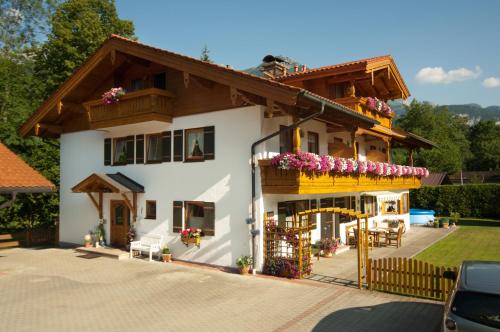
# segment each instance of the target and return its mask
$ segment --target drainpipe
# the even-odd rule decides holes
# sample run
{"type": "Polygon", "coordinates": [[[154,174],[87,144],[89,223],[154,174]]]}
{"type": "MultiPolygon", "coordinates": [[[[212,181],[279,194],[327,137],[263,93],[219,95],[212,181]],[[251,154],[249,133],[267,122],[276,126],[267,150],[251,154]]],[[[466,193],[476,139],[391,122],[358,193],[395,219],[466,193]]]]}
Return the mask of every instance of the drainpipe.
{"type": "Polygon", "coordinates": [[[325,101],[321,100],[310,95],[304,94],[303,96],[313,101],[319,102],[321,103],[321,107],[320,111],[312,114],[282,129],[268,135],[262,138],[255,142],[251,146],[251,161],[252,183],[252,199],[251,203],[252,207],[251,214],[251,218],[252,250],[252,272],[255,276],[256,272],[256,238],[259,233],[259,230],[256,230],[255,221],[256,223],[255,214],[256,180],[255,148],[262,143],[270,139],[283,133],[288,132],[294,129],[303,123],[319,116],[324,113],[325,107],[325,101]]]}

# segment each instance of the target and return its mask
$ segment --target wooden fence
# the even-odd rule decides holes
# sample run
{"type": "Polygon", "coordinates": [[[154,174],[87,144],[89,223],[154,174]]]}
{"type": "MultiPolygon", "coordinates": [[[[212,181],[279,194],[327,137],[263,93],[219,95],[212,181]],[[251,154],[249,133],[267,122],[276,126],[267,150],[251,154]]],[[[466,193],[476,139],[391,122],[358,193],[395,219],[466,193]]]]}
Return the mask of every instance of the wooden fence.
{"type": "Polygon", "coordinates": [[[453,281],[443,278],[444,271],[454,271],[458,273],[457,267],[441,267],[418,260],[398,257],[394,258],[369,259],[367,266],[366,280],[368,289],[432,299],[442,301],[446,300],[453,286],[453,281]]]}
{"type": "Polygon", "coordinates": [[[49,244],[57,244],[59,236],[58,233],[58,227],[42,228],[37,228],[16,233],[6,234],[0,234],[0,248],[8,248],[26,246],[26,247],[49,244]]]}

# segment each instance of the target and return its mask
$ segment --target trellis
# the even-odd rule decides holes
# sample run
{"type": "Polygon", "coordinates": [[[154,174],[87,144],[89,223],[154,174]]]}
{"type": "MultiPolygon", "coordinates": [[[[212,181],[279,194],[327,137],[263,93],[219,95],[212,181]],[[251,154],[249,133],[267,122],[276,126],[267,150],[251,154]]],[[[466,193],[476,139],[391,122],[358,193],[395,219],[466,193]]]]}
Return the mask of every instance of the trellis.
{"type": "Polygon", "coordinates": [[[265,214],[264,221],[264,273],[280,276],[295,278],[301,278],[309,274],[312,270],[312,264],[311,259],[312,253],[311,230],[315,222],[315,215],[318,213],[335,213],[356,218],[357,222],[358,238],[357,248],[358,272],[358,287],[362,287],[363,272],[368,263],[368,215],[351,209],[339,208],[336,207],[332,208],[320,208],[307,210],[293,215],[290,220],[280,221],[275,220],[273,211],[265,214]]]}
{"type": "Polygon", "coordinates": [[[293,278],[301,278],[311,273],[311,255],[312,251],[311,240],[311,227],[308,216],[299,216],[294,214],[290,220],[281,221],[277,222],[274,218],[274,213],[270,212],[265,214],[264,223],[264,272],[268,274],[284,277],[293,278]]]}

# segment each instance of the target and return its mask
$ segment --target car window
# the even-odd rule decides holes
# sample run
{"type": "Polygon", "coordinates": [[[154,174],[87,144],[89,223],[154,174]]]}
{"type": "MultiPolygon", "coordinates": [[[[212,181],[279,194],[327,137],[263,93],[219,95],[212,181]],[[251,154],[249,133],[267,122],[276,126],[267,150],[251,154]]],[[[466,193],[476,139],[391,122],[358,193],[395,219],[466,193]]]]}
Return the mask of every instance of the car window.
{"type": "Polygon", "coordinates": [[[463,291],[458,291],[451,306],[451,310],[454,314],[475,322],[492,327],[500,328],[500,296],[497,295],[463,291]]]}

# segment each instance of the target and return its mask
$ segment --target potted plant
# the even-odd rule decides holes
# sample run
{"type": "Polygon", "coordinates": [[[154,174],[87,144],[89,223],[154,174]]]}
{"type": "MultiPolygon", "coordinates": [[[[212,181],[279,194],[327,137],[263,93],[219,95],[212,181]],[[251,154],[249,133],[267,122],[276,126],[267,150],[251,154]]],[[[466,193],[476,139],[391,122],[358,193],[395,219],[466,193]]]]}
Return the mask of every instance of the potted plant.
{"type": "Polygon", "coordinates": [[[128,231],[126,237],[126,247],[127,251],[130,250],[130,243],[135,240],[136,232],[135,228],[132,226],[131,226],[128,231]]]}
{"type": "Polygon", "coordinates": [[[330,239],[326,239],[321,241],[320,242],[319,247],[323,254],[323,257],[332,257],[336,250],[338,246],[337,241],[333,241],[330,239]]]}
{"type": "Polygon", "coordinates": [[[168,263],[166,262],[171,262],[172,256],[170,252],[170,249],[166,246],[162,248],[162,252],[163,262],[168,263]]]}
{"type": "Polygon", "coordinates": [[[240,256],[236,261],[236,263],[239,269],[240,274],[245,275],[243,274],[248,274],[250,267],[250,266],[252,263],[252,258],[249,256],[240,256]]]}
{"type": "Polygon", "coordinates": [[[84,245],[86,248],[91,247],[92,247],[92,238],[91,234],[86,234],[84,237],[84,245]]]}
{"type": "Polygon", "coordinates": [[[198,247],[200,247],[201,239],[201,229],[197,228],[190,228],[180,231],[181,237],[181,241],[187,246],[190,244],[194,244],[198,247]]]}
{"type": "Polygon", "coordinates": [[[436,219],[433,223],[434,228],[439,228],[439,221],[437,220],[436,219]]]}
{"type": "Polygon", "coordinates": [[[440,219],[440,223],[441,227],[442,227],[446,229],[450,228],[449,227],[449,218],[444,217],[440,219]]]}

